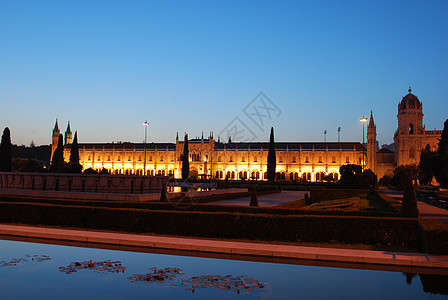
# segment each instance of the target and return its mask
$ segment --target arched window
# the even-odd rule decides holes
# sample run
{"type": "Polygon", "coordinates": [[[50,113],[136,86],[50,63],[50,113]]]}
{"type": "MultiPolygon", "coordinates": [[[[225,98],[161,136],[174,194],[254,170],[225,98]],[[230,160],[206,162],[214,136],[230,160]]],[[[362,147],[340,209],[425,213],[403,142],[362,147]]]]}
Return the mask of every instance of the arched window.
{"type": "Polygon", "coordinates": [[[411,124],[409,126],[409,134],[414,134],[414,126],[415,125],[411,124]]]}
{"type": "Polygon", "coordinates": [[[283,162],[283,156],[280,156],[279,161],[279,162],[283,162]]]}
{"type": "Polygon", "coordinates": [[[128,161],[131,161],[131,157],[129,155],[128,157],[128,161]]]}
{"type": "Polygon", "coordinates": [[[310,162],[309,157],[310,156],[306,156],[305,159],[305,163],[309,163],[310,162]]]}
{"type": "Polygon", "coordinates": [[[152,155],[149,156],[149,161],[152,161],[152,155]]]}
{"type": "Polygon", "coordinates": [[[257,162],[257,156],[255,156],[253,160],[255,162],[257,162]]]}
{"type": "Polygon", "coordinates": [[[319,156],[319,161],[317,162],[322,163],[322,158],[323,157],[319,156]]]}
{"type": "Polygon", "coordinates": [[[118,155],[118,161],[122,160],[121,159],[120,155],[119,157],[118,155]]]}
{"type": "Polygon", "coordinates": [[[233,162],[233,156],[230,156],[229,158],[229,162],[233,162]]]}
{"type": "Polygon", "coordinates": [[[291,172],[289,175],[289,180],[292,181],[294,180],[294,173],[291,172]]]}
{"type": "Polygon", "coordinates": [[[266,181],[267,178],[267,172],[264,172],[263,177],[266,181]]]}
{"type": "Polygon", "coordinates": [[[349,164],[350,162],[350,160],[349,156],[346,156],[346,163],[349,164]]]}
{"type": "Polygon", "coordinates": [[[295,163],[296,163],[296,156],[293,156],[293,158],[292,162],[295,163]]]}
{"type": "Polygon", "coordinates": [[[163,162],[164,161],[164,157],[163,154],[160,158],[160,162],[163,162]]]}
{"type": "Polygon", "coordinates": [[[332,159],[332,163],[336,163],[336,159],[333,155],[332,159]]]}

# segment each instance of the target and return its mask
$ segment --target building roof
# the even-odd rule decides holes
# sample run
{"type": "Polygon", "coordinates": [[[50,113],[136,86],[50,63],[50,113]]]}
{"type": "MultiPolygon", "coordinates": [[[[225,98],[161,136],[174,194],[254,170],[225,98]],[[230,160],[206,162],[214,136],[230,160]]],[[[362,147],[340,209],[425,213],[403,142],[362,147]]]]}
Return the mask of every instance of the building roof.
{"type": "MultiPolygon", "coordinates": [[[[352,150],[361,151],[366,148],[358,142],[282,142],[277,142],[275,145],[276,150],[314,150],[312,149],[319,150],[352,150]]],[[[144,150],[145,144],[143,143],[134,143],[127,142],[123,143],[78,143],[79,149],[92,149],[123,150],[144,150]]],[[[228,143],[214,142],[214,150],[220,150],[224,149],[233,150],[242,150],[246,149],[255,150],[269,150],[269,142],[252,142],[228,143]]],[[[164,150],[176,150],[176,143],[146,143],[146,149],[149,150],[157,150],[155,149],[164,150]]],[[[69,150],[71,144],[65,145],[69,150]]]]}
{"type": "Polygon", "coordinates": [[[392,151],[386,148],[381,148],[381,149],[377,151],[377,153],[388,154],[392,154],[395,152],[393,151],[392,151]]]}
{"type": "Polygon", "coordinates": [[[401,102],[400,103],[400,107],[401,109],[412,108],[420,108],[421,104],[417,97],[413,94],[410,92],[412,91],[410,87],[408,91],[409,93],[403,97],[401,102]]]}

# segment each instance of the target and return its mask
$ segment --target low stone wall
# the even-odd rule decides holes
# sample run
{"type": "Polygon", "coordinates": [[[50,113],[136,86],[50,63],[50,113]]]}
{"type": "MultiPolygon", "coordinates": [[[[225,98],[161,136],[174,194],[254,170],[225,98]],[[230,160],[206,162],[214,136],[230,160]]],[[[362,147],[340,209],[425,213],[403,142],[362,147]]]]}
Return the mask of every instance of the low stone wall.
{"type": "Polygon", "coordinates": [[[89,193],[103,193],[136,194],[159,193],[164,183],[168,183],[170,177],[164,176],[147,176],[125,175],[81,174],[42,173],[0,172],[0,189],[10,189],[44,191],[57,191],[89,193]]]}

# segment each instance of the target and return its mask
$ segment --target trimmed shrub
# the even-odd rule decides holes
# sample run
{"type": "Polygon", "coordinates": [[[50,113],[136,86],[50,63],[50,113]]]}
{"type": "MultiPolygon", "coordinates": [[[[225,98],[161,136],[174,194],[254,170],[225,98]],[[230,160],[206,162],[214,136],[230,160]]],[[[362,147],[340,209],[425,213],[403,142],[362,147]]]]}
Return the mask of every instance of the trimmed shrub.
{"type": "Polygon", "coordinates": [[[160,210],[130,209],[43,204],[0,202],[0,222],[58,226],[127,232],[163,234],[215,238],[237,239],[294,242],[300,241],[307,242],[330,242],[357,244],[374,244],[415,247],[416,243],[417,220],[404,218],[391,218],[336,216],[309,215],[303,216],[218,212],[164,211],[160,210]]]}
{"type": "Polygon", "coordinates": [[[419,219],[419,250],[423,252],[431,253],[436,254],[448,254],[448,226],[438,220],[434,219],[419,219]]]}

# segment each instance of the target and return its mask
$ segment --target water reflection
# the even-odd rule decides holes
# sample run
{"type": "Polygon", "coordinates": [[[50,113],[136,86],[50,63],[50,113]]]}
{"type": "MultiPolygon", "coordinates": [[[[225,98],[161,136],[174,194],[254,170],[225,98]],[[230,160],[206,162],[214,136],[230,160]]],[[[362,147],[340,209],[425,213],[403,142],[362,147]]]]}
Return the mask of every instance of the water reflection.
{"type": "Polygon", "coordinates": [[[381,270],[379,266],[367,265],[316,265],[316,262],[308,261],[308,265],[300,265],[290,262],[280,263],[249,261],[241,256],[241,260],[186,256],[136,252],[67,246],[0,240],[0,287],[2,299],[60,298],[69,299],[90,298],[130,299],[147,297],[156,298],[207,299],[225,299],[235,296],[251,299],[267,298],[272,299],[330,299],[338,298],[349,299],[447,299],[448,270],[420,269],[409,268],[381,270]],[[372,271],[366,268],[379,268],[372,271]],[[33,253],[46,253],[39,255],[33,253]]]}
{"type": "Polygon", "coordinates": [[[417,276],[418,276],[420,280],[423,287],[424,292],[433,294],[448,295],[448,276],[446,275],[423,274],[403,273],[405,275],[407,284],[410,285],[412,284],[412,280],[417,276]]]}

